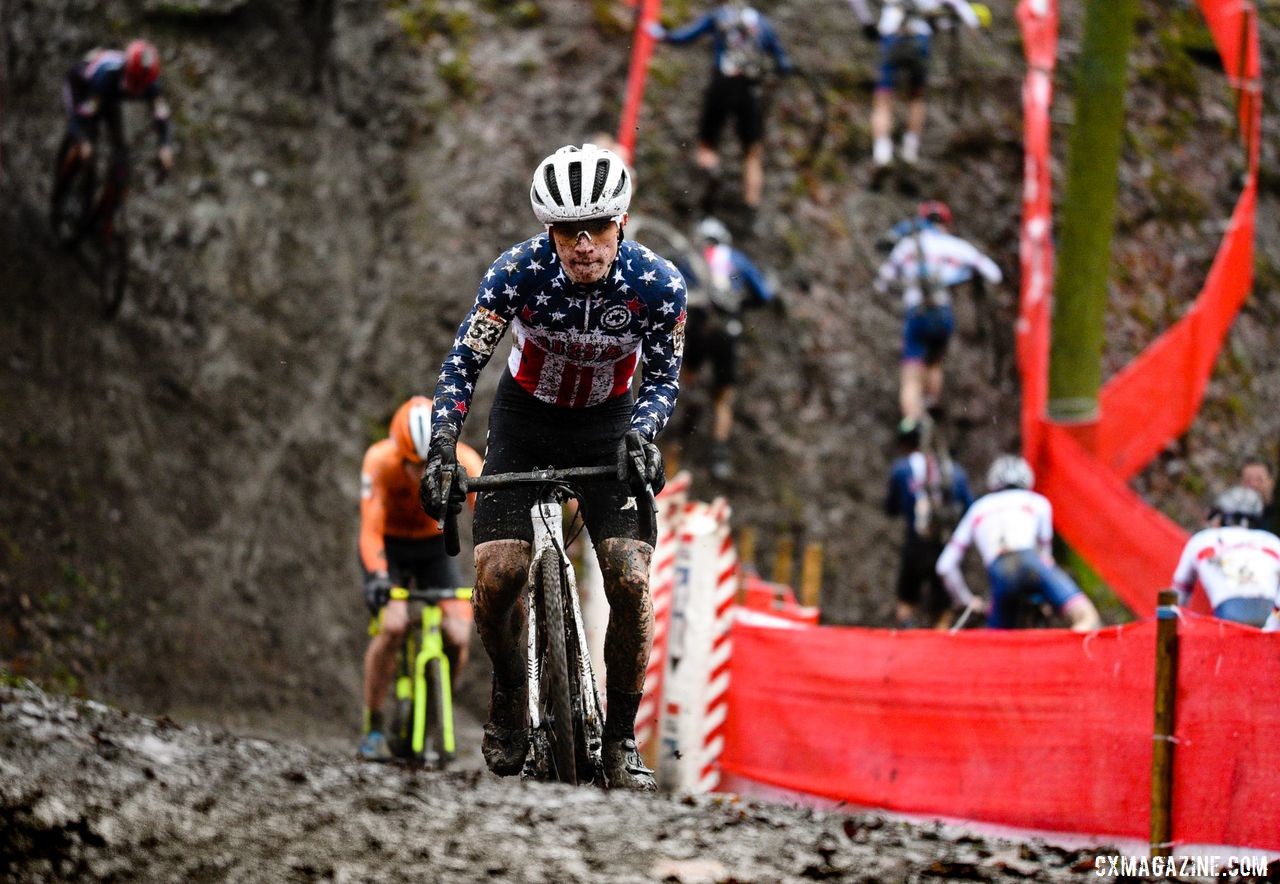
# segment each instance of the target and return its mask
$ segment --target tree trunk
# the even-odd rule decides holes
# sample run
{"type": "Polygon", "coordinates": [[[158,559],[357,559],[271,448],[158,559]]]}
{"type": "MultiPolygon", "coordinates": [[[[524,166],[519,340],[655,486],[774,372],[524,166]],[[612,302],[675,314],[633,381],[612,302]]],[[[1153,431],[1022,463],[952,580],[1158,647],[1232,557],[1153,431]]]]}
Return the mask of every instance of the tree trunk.
{"type": "Polygon", "coordinates": [[[1050,354],[1048,412],[1050,419],[1070,423],[1096,421],[1101,380],[1107,289],[1123,126],[1127,60],[1138,0],[1087,0],[1085,33],[1075,81],[1075,120],[1068,144],[1068,167],[1055,281],[1050,354]]]}

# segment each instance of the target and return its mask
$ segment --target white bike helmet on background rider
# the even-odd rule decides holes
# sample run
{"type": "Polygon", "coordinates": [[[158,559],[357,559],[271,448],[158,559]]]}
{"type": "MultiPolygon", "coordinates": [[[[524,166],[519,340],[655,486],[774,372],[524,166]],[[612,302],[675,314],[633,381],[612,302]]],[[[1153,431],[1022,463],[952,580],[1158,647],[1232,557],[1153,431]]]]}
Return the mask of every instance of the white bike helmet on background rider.
{"type": "Polygon", "coordinates": [[[718,244],[731,245],[732,237],[727,227],[717,218],[709,216],[701,221],[698,226],[698,233],[701,238],[718,244]]]}
{"type": "Polygon", "coordinates": [[[580,147],[569,145],[561,148],[541,162],[536,169],[530,191],[531,204],[535,215],[543,225],[608,218],[620,222],[628,210],[632,192],[631,173],[623,159],[614,152],[587,142],[580,147]]]}
{"type": "Polygon", "coordinates": [[[1219,517],[1223,526],[1237,526],[1252,528],[1259,524],[1264,511],[1264,503],[1262,497],[1256,490],[1243,486],[1235,486],[1224,491],[1216,498],[1210,515],[1219,517]]]}
{"type": "Polygon", "coordinates": [[[991,465],[987,474],[987,487],[990,492],[995,492],[1011,488],[1030,489],[1034,483],[1034,472],[1026,460],[1020,456],[1012,455],[1001,455],[991,465]]]}

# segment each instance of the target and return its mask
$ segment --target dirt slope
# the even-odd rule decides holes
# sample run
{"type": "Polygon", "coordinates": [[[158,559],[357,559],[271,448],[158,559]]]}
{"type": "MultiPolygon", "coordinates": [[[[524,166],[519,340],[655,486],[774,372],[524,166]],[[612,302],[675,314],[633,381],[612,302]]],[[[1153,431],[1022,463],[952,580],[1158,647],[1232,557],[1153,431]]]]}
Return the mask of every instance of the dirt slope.
{"type": "Polygon", "coordinates": [[[679,882],[922,881],[1068,881],[1093,870],[1094,856],[1108,848],[1070,851],[1037,843],[1022,844],[861,816],[759,805],[730,798],[679,799],[503,781],[484,774],[418,774],[355,762],[285,743],[247,739],[117,712],[95,703],[76,703],[0,687],[0,876],[15,882],[62,880],[410,881],[621,882],[662,880],[679,882]]]}

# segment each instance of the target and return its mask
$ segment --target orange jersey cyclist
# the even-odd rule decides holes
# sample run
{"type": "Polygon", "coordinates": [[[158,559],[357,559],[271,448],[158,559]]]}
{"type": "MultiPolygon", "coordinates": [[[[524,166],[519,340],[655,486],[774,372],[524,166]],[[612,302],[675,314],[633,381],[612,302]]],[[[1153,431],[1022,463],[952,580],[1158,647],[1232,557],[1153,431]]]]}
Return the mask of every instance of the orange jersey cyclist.
{"type": "MultiPolygon", "coordinates": [[[[424,505],[441,512],[441,471],[451,460],[477,377],[509,328],[512,348],[490,413],[486,473],[616,464],[620,444],[645,451],[647,477],[656,492],[662,485],[662,462],[654,440],[668,421],[676,400],[685,322],[685,284],[675,265],[623,236],[632,189],[631,172],[618,155],[591,144],[564,147],[538,164],[530,193],[535,216],[547,229],[501,254],[481,279],[475,303],[461,325],[436,387],[431,449],[423,491],[424,505]],[[638,368],[642,376],[634,402],[630,390],[638,368]]],[[[636,752],[633,730],[652,638],[652,610],[647,581],[654,537],[641,536],[639,512],[626,483],[590,482],[578,487],[586,524],[599,557],[611,611],[605,642],[608,693],[603,755],[608,786],[652,790],[655,782],[636,752]]],[[[520,599],[529,565],[533,537],[529,514],[537,491],[480,494],[474,518],[476,626],[495,667],[490,715],[482,747],[490,769],[504,776],[520,772],[527,749],[524,651],[520,638],[525,612],[520,599]]]]}
{"type": "MultiPolygon", "coordinates": [[[[415,396],[399,407],[392,420],[389,437],[370,446],[365,455],[361,475],[359,554],[366,603],[376,619],[376,629],[365,654],[364,693],[364,732],[358,754],[368,760],[387,760],[391,755],[383,730],[382,707],[394,675],[397,653],[410,623],[407,601],[389,599],[392,587],[457,588],[462,582],[455,562],[446,555],[440,524],[421,509],[418,494],[430,437],[432,400],[424,396],[415,396]]],[[[457,599],[440,602],[443,615],[442,630],[454,680],[466,662],[472,621],[471,603],[457,599]]],[[[458,460],[470,475],[479,475],[484,463],[478,453],[467,445],[457,446],[458,460]]]]}

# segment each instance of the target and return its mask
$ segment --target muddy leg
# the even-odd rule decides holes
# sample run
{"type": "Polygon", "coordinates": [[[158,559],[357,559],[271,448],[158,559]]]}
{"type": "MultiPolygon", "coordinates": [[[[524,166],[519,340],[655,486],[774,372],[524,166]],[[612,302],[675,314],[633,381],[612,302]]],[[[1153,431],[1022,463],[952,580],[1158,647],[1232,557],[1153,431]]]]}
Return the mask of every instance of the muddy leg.
{"type": "Polygon", "coordinates": [[[531,545],[520,540],[502,540],[483,543],[475,548],[476,582],[474,594],[474,614],[479,635],[492,662],[496,679],[505,686],[521,685],[526,677],[522,641],[526,604],[522,595],[530,563],[531,545]]]}
{"type": "Polygon", "coordinates": [[[652,546],[641,541],[613,537],[600,543],[598,550],[610,612],[604,648],[609,699],[605,734],[628,737],[633,734],[635,713],[642,690],[652,642],[653,612],[648,583],[652,546]]]}

